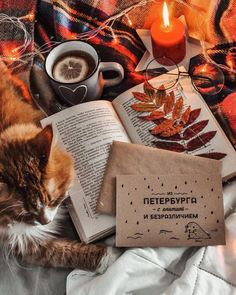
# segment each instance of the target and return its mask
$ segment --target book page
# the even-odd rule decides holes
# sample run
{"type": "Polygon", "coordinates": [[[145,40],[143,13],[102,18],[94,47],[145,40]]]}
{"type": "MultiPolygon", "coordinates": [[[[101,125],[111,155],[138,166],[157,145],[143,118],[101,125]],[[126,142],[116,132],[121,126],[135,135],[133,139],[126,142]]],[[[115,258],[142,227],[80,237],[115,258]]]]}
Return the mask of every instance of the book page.
{"type": "Polygon", "coordinates": [[[96,101],[74,106],[42,120],[42,126],[52,123],[54,134],[57,134],[59,143],[67,152],[71,153],[74,159],[74,166],[76,174],[76,178],[74,184],[69,193],[75,210],[77,214],[84,232],[87,237],[92,236],[104,230],[110,226],[114,226],[115,220],[109,216],[103,216],[96,213],[96,205],[99,194],[111,143],[115,140],[130,142],[130,141],[118,117],[115,112],[111,103],[107,101],[96,101]]]}
{"type": "MultiPolygon", "coordinates": [[[[140,116],[149,116],[152,112],[139,112],[132,109],[131,105],[135,103],[142,103],[134,97],[133,92],[144,93],[144,84],[138,85],[118,96],[113,102],[114,107],[121,119],[133,143],[143,144],[147,146],[155,147],[177,152],[186,153],[206,157],[223,161],[222,176],[224,181],[225,180],[236,174],[236,155],[234,149],[203,99],[199,93],[194,90],[189,77],[180,77],[179,84],[173,89],[175,97],[175,104],[181,96],[183,99],[183,105],[180,117],[177,120],[173,118],[173,111],[164,115],[163,120],[171,120],[176,122],[174,126],[182,124],[181,117],[188,108],[190,108],[190,114],[182,129],[173,136],[161,136],[161,134],[152,134],[151,131],[162,121],[149,121],[140,119],[140,116]]],[[[155,83],[157,87],[162,85],[162,81],[167,79],[166,74],[153,79],[151,83],[155,83]]],[[[164,106],[158,107],[155,109],[164,113],[164,106]]],[[[186,71],[182,66],[179,70],[186,71]]]]}

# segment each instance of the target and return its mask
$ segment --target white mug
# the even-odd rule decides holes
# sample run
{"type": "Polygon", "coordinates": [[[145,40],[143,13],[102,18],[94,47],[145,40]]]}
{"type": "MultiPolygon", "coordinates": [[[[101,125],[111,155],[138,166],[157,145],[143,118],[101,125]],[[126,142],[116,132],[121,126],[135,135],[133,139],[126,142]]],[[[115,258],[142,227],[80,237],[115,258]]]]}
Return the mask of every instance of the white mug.
{"type": "Polygon", "coordinates": [[[55,91],[66,104],[73,105],[93,100],[100,98],[104,87],[114,86],[118,84],[123,80],[124,76],[124,71],[123,66],[116,62],[101,62],[98,54],[94,47],[85,42],[81,41],[72,40],[68,40],[61,43],[52,49],[48,55],[45,61],[45,70],[55,91]],[[78,82],[70,83],[66,83],[55,80],[52,74],[53,67],[58,58],[63,55],[70,52],[74,52],[76,51],[81,51],[85,52],[91,56],[95,62],[95,66],[91,74],[84,79],[78,82]],[[104,79],[102,73],[106,71],[113,71],[117,72],[118,76],[114,78],[108,79],[104,79]]]}

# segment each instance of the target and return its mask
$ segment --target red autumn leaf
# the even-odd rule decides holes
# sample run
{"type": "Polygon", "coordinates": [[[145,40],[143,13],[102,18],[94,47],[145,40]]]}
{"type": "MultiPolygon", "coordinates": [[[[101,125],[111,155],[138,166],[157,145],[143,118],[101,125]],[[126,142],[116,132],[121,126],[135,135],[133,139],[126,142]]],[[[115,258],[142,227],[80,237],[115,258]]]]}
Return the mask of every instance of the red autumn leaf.
{"type": "Polygon", "coordinates": [[[149,102],[150,100],[149,96],[147,94],[138,92],[132,92],[133,95],[135,99],[136,99],[142,102],[149,102]]]}
{"type": "Polygon", "coordinates": [[[185,130],[183,134],[183,138],[184,140],[188,140],[194,137],[204,129],[207,125],[209,121],[210,120],[203,120],[201,121],[200,121],[192,125],[185,130]]]}
{"type": "Polygon", "coordinates": [[[166,99],[166,93],[164,85],[161,85],[158,89],[155,94],[155,103],[157,107],[158,108],[162,106],[166,99]]]}
{"type": "Polygon", "coordinates": [[[172,90],[169,95],[166,96],[166,100],[164,106],[164,110],[165,114],[167,114],[172,111],[174,105],[175,99],[174,93],[172,90]]]}
{"type": "Polygon", "coordinates": [[[139,116],[139,118],[147,121],[154,121],[159,119],[164,118],[165,114],[163,112],[157,110],[153,111],[149,116],[139,116]]]}
{"type": "Polygon", "coordinates": [[[134,110],[138,112],[150,112],[156,109],[155,105],[154,105],[151,103],[134,103],[136,104],[132,104],[131,107],[134,110]]]}
{"type": "Polygon", "coordinates": [[[190,113],[189,118],[187,124],[189,125],[193,123],[199,116],[201,111],[200,107],[199,109],[192,110],[190,113]]]}
{"type": "Polygon", "coordinates": [[[155,104],[157,108],[161,107],[166,99],[166,92],[164,91],[157,91],[155,95],[155,104]]]}
{"type": "Polygon", "coordinates": [[[203,146],[212,139],[215,135],[217,131],[209,131],[211,132],[204,133],[191,140],[187,143],[187,150],[189,151],[193,151],[197,149],[202,147],[203,146]]]}
{"type": "Polygon", "coordinates": [[[150,98],[154,99],[155,97],[155,89],[146,81],[145,80],[143,87],[144,87],[144,91],[150,98]]]}
{"type": "Polygon", "coordinates": [[[154,127],[151,131],[151,132],[153,135],[162,133],[165,130],[171,127],[172,126],[173,126],[174,121],[169,119],[164,120],[162,123],[161,123],[154,127]]]}
{"type": "Polygon", "coordinates": [[[183,125],[179,124],[180,125],[172,126],[164,131],[160,134],[163,137],[169,137],[179,133],[183,128],[183,125]]]}
{"type": "MultiPolygon", "coordinates": [[[[180,134],[178,133],[172,136],[169,136],[168,139],[168,141],[181,141],[182,139],[180,134]]],[[[159,133],[158,135],[153,135],[156,137],[160,139],[165,139],[166,141],[166,137],[162,137],[159,133]]]]}
{"type": "Polygon", "coordinates": [[[179,119],[182,111],[183,105],[183,99],[181,96],[176,102],[175,104],[172,112],[172,116],[173,120],[179,119]]]}
{"type": "Polygon", "coordinates": [[[158,90],[160,90],[165,93],[166,93],[164,84],[162,84],[159,88],[158,86],[158,90]]]}
{"type": "Polygon", "coordinates": [[[212,153],[207,153],[195,155],[197,156],[204,157],[204,158],[208,158],[212,159],[219,160],[223,159],[227,154],[218,152],[210,152],[212,153]]]}
{"type": "Polygon", "coordinates": [[[185,147],[179,143],[174,142],[162,141],[155,141],[157,142],[153,142],[157,148],[163,149],[171,151],[179,152],[180,153],[185,151],[185,147]]]}
{"type": "Polygon", "coordinates": [[[155,116],[160,116],[158,115],[163,116],[161,115],[165,116],[165,115],[162,111],[156,110],[153,111],[153,113],[152,111],[150,115],[155,116]]]}
{"type": "Polygon", "coordinates": [[[191,111],[191,107],[189,105],[188,107],[184,112],[181,117],[181,123],[182,121],[185,125],[188,121],[190,116],[191,111]]]}

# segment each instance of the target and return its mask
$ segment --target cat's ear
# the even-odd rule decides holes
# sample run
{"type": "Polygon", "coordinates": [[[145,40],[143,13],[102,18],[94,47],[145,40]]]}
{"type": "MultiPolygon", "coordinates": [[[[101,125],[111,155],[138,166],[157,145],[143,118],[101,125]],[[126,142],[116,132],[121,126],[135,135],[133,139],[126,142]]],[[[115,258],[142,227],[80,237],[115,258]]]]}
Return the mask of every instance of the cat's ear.
{"type": "Polygon", "coordinates": [[[48,125],[38,133],[32,141],[34,148],[40,160],[40,163],[44,166],[47,164],[50,154],[53,136],[53,130],[52,125],[48,125]]]}

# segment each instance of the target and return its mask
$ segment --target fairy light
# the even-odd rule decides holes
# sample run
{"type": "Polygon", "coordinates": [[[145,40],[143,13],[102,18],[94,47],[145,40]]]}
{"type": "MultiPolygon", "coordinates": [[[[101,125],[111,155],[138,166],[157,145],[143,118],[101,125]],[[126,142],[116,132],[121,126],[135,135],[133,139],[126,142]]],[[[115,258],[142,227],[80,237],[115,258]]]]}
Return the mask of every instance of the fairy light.
{"type": "Polygon", "coordinates": [[[111,26],[110,29],[113,40],[114,43],[118,43],[118,38],[114,32],[114,31],[111,26]]]}
{"type": "Polygon", "coordinates": [[[34,19],[34,13],[32,12],[24,16],[22,16],[18,18],[19,20],[26,19],[30,21],[33,21],[34,19]]]}
{"type": "Polygon", "coordinates": [[[13,56],[11,56],[8,58],[12,61],[18,60],[17,59],[17,58],[13,56]]]}
{"type": "MultiPolygon", "coordinates": [[[[21,21],[26,19],[33,22],[35,16],[33,12],[31,12],[25,16],[17,17],[11,17],[4,13],[0,13],[0,25],[4,23],[11,23],[17,30],[22,31],[23,37],[23,44],[18,46],[12,51],[12,55],[0,55],[0,59],[1,59],[9,63],[12,69],[14,69],[26,64],[31,61],[34,56],[38,55],[42,55],[48,52],[55,45],[61,43],[56,41],[51,40],[39,47],[35,44],[34,51],[25,53],[26,49],[34,42],[33,38],[26,29],[25,24],[21,21]],[[17,64],[13,62],[17,60],[17,64]],[[17,58],[15,53],[19,56],[17,58]]],[[[95,37],[100,33],[105,30],[110,29],[114,44],[118,42],[118,38],[114,32],[112,27],[115,21],[120,19],[125,16],[130,27],[134,25],[133,24],[128,14],[137,8],[146,6],[147,4],[160,2],[160,0],[140,0],[140,1],[128,7],[116,14],[110,17],[106,20],[98,27],[94,29],[84,32],[76,34],[72,34],[72,38],[83,41],[87,41],[95,37]]],[[[196,10],[196,8],[188,3],[184,0],[174,0],[174,1],[183,5],[192,10],[196,10]]],[[[214,63],[211,59],[207,52],[204,40],[200,40],[204,55],[210,60],[214,63]]],[[[236,72],[236,70],[231,69],[232,72],[236,72]]],[[[222,68],[225,66],[221,65],[220,67],[222,68]]],[[[229,70],[229,67],[225,67],[229,70]]]]}
{"type": "Polygon", "coordinates": [[[133,24],[128,14],[125,14],[125,15],[127,19],[128,24],[131,26],[133,25],[133,24]]]}
{"type": "MultiPolygon", "coordinates": [[[[22,31],[23,37],[23,44],[15,48],[11,55],[0,55],[0,58],[10,64],[11,68],[14,69],[26,64],[31,61],[34,56],[38,55],[42,55],[48,52],[55,45],[59,44],[61,42],[56,42],[51,40],[40,47],[35,46],[34,51],[25,53],[27,48],[33,42],[33,38],[28,32],[22,20],[26,19],[30,21],[34,21],[34,13],[30,11],[30,13],[24,16],[18,17],[11,17],[4,13],[0,13],[0,25],[3,23],[11,23],[15,26],[17,30],[22,31]],[[17,60],[17,65],[13,62],[17,60]],[[18,57],[17,58],[15,53],[17,53],[18,57]]],[[[114,43],[118,43],[119,40],[114,31],[112,27],[116,20],[120,19],[124,16],[126,16],[129,25],[132,26],[133,25],[128,15],[131,11],[139,7],[143,7],[149,3],[160,1],[158,0],[142,0],[128,7],[104,21],[100,26],[95,29],[81,33],[76,34],[72,34],[72,39],[87,41],[93,38],[106,29],[110,29],[111,34],[114,43]]],[[[178,1],[183,1],[181,0],[175,0],[178,1]]]]}
{"type": "Polygon", "coordinates": [[[73,33],[72,33],[70,37],[72,37],[70,38],[74,40],[77,39],[77,35],[73,33]]]}

